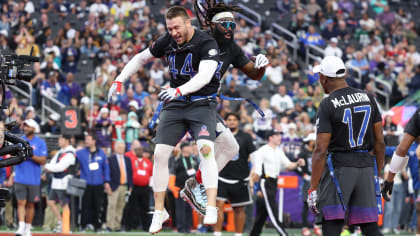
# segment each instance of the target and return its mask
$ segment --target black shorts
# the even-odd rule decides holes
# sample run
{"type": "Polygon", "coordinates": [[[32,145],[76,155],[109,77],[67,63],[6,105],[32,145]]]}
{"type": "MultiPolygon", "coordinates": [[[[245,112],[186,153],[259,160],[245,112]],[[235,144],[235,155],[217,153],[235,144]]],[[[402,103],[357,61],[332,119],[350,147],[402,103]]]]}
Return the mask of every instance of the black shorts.
{"type": "Polygon", "coordinates": [[[374,171],[373,167],[355,168],[357,167],[339,167],[334,170],[335,174],[342,192],[343,200],[347,210],[347,212],[345,212],[340,201],[336,186],[330,177],[328,166],[326,166],[322,175],[320,184],[318,189],[319,198],[318,205],[321,213],[316,221],[320,223],[324,220],[346,219],[348,225],[354,225],[363,223],[378,222],[378,211],[375,190],[374,171]]]}
{"type": "Polygon", "coordinates": [[[248,181],[238,180],[226,180],[229,181],[239,181],[235,183],[227,183],[222,180],[221,181],[219,176],[218,187],[217,200],[221,200],[226,202],[230,202],[231,206],[234,207],[239,207],[249,205],[253,203],[252,197],[250,189],[249,182],[248,181]]]}
{"type": "Polygon", "coordinates": [[[14,189],[15,195],[17,200],[26,200],[29,202],[35,203],[40,201],[40,186],[38,185],[29,185],[17,183],[14,183],[14,189]]]}
{"type": "Polygon", "coordinates": [[[205,99],[197,101],[191,102],[177,101],[173,101],[165,105],[160,115],[160,121],[157,128],[156,139],[156,144],[164,144],[174,146],[180,141],[187,131],[193,136],[195,140],[204,139],[214,141],[216,137],[216,108],[217,102],[213,99],[205,99]]]}
{"type": "Polygon", "coordinates": [[[48,196],[48,200],[51,200],[55,201],[61,205],[65,205],[69,203],[69,197],[66,192],[65,190],[60,190],[52,189],[49,194],[48,196]]]}

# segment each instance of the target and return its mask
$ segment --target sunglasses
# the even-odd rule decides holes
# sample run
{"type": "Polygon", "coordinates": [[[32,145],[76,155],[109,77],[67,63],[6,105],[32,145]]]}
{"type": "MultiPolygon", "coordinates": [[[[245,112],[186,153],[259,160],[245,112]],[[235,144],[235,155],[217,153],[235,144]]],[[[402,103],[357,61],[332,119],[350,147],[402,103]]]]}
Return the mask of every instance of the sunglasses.
{"type": "Polygon", "coordinates": [[[236,26],[236,23],[231,21],[217,21],[219,22],[215,22],[220,24],[226,29],[232,28],[232,30],[235,30],[236,26]]]}

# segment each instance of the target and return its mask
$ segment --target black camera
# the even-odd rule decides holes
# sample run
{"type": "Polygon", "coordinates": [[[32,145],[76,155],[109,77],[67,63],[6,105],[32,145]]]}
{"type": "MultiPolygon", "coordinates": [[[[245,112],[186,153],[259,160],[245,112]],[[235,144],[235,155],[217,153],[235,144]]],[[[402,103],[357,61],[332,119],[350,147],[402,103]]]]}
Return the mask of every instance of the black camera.
{"type": "Polygon", "coordinates": [[[38,62],[40,58],[26,55],[1,55],[0,74],[0,82],[4,82],[7,84],[14,85],[16,80],[22,80],[29,81],[33,78],[34,74],[32,67],[34,62],[38,62]]]}

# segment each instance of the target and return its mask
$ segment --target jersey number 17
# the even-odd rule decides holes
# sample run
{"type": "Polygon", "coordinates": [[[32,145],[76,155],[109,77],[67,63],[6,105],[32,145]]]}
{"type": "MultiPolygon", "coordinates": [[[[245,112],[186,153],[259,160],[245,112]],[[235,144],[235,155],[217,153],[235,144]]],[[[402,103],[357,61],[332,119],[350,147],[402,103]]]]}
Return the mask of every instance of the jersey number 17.
{"type": "Polygon", "coordinates": [[[353,108],[353,112],[352,114],[352,109],[347,107],[344,111],[342,122],[346,124],[348,126],[349,138],[349,143],[351,148],[362,146],[363,144],[364,137],[369,123],[371,111],[371,109],[370,105],[365,105],[361,106],[357,106],[353,108]],[[357,143],[355,142],[353,132],[353,127],[354,129],[352,116],[354,112],[355,113],[362,113],[360,112],[364,113],[364,115],[362,123],[357,139],[357,143]]]}

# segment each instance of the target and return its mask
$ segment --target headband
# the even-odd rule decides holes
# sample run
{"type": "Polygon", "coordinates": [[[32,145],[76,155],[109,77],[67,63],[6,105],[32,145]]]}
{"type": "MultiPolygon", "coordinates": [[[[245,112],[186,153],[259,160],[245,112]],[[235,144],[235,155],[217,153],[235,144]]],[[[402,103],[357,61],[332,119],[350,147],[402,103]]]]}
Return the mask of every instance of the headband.
{"type": "Polygon", "coordinates": [[[222,12],[218,13],[213,17],[211,21],[214,22],[216,22],[223,18],[234,18],[234,16],[231,12],[225,11],[227,12],[222,12]]]}

